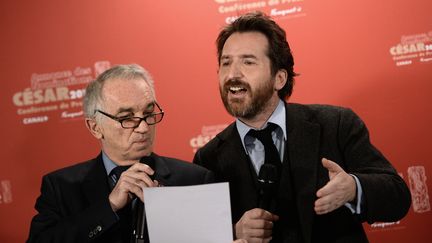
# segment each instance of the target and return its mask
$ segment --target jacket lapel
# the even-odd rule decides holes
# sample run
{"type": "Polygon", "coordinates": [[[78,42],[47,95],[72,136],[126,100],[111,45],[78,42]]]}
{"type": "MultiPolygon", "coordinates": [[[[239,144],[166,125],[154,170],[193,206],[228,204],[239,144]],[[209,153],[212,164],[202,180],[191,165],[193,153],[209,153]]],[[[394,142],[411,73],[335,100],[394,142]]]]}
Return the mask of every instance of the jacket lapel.
{"type": "Polygon", "coordinates": [[[216,148],[215,154],[216,154],[218,163],[217,170],[221,172],[216,172],[216,174],[224,175],[224,178],[217,178],[221,181],[230,181],[230,187],[231,203],[233,215],[232,216],[233,222],[237,222],[242,215],[234,212],[243,212],[258,206],[257,201],[257,176],[252,164],[242,145],[240,137],[236,128],[235,123],[232,123],[224,132],[218,135],[218,137],[221,141],[220,146],[216,148]]]}
{"type": "Polygon", "coordinates": [[[153,152],[151,156],[154,158],[155,162],[155,168],[153,168],[155,171],[155,180],[156,180],[161,184],[159,185],[168,186],[172,185],[172,182],[169,181],[168,178],[170,176],[171,172],[168,166],[163,158],[158,155],[154,153],[153,152]]]}
{"type": "Polygon", "coordinates": [[[320,160],[319,155],[320,125],[311,121],[304,109],[300,109],[296,105],[286,104],[287,130],[287,147],[289,158],[291,165],[291,172],[294,190],[296,194],[296,201],[299,212],[299,220],[305,242],[310,242],[314,215],[314,206],[317,180],[317,167],[320,160]]]}
{"type": "Polygon", "coordinates": [[[103,198],[107,198],[109,194],[109,188],[107,176],[105,168],[103,164],[102,157],[100,153],[96,158],[91,161],[93,162],[89,165],[89,169],[82,185],[82,189],[90,205],[93,202],[99,201],[103,198]]]}
{"type": "Polygon", "coordinates": [[[223,134],[220,135],[220,139],[223,141],[223,145],[216,151],[217,159],[222,170],[232,179],[238,180],[243,179],[245,185],[254,185],[257,178],[257,175],[252,165],[248,156],[245,151],[240,139],[235,123],[232,123],[223,134]]]}

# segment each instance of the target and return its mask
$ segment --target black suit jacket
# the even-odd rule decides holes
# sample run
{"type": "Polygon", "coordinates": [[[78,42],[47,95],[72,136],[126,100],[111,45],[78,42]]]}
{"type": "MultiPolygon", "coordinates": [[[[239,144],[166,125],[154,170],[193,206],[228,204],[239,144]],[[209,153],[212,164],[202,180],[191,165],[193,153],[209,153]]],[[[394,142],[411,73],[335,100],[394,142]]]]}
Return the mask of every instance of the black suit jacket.
{"type": "MultiPolygon", "coordinates": [[[[35,209],[39,212],[32,220],[28,242],[57,242],[61,243],[84,242],[120,242],[120,233],[118,225],[118,218],[111,208],[108,200],[109,190],[108,179],[101,155],[97,158],[53,172],[43,177],[40,195],[36,202],[35,209]]],[[[205,168],[186,162],[153,154],[155,158],[155,168],[156,174],[155,179],[165,186],[183,186],[209,183],[214,181],[213,174],[205,168]]]]}
{"type": "MultiPolygon", "coordinates": [[[[279,224],[272,233],[280,236],[276,242],[368,242],[361,223],[365,221],[371,223],[377,221],[396,221],[402,218],[408,211],[411,201],[409,190],[403,180],[389,162],[385,158],[370,142],[367,128],[358,116],[348,109],[332,106],[314,105],[286,104],[286,115],[287,137],[280,189],[278,198],[285,198],[282,204],[287,210],[281,212],[279,224]],[[344,206],[330,213],[320,216],[316,215],[314,211],[314,204],[317,190],[325,185],[329,180],[328,172],[322,165],[320,160],[324,157],[337,163],[348,173],[354,174],[360,181],[363,192],[362,215],[354,215],[344,206]],[[289,175],[291,186],[284,176],[289,175]]],[[[256,173],[251,166],[250,160],[243,147],[236,127],[234,122],[197,152],[193,162],[202,165],[215,173],[217,181],[226,181],[230,183],[232,218],[235,224],[247,210],[257,207],[257,200],[256,173]]]]}

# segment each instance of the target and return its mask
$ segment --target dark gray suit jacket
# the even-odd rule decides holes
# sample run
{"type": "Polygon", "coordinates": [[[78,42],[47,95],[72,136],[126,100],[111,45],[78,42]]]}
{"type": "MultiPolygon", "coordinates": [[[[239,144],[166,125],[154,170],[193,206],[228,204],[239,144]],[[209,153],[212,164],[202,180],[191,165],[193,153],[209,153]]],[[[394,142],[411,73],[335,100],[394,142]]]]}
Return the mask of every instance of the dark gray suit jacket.
{"type": "MultiPolygon", "coordinates": [[[[282,236],[276,242],[368,242],[361,223],[365,221],[371,223],[377,221],[396,221],[402,218],[407,212],[410,206],[411,200],[408,188],[403,180],[389,162],[385,158],[370,142],[367,128],[358,116],[348,109],[333,106],[317,105],[286,104],[286,115],[287,137],[279,196],[283,198],[285,194],[291,194],[292,204],[288,204],[289,198],[283,201],[287,210],[283,211],[279,225],[273,233],[282,236]],[[328,171],[320,164],[323,157],[338,163],[346,172],[356,175],[360,181],[363,191],[362,215],[353,215],[347,207],[342,207],[330,213],[320,216],[316,215],[314,211],[314,205],[317,190],[326,184],[329,180],[328,171]],[[292,179],[289,187],[284,178],[284,173],[289,174],[292,179]],[[294,229],[290,226],[291,222],[295,225],[294,229]]],[[[194,162],[207,168],[214,172],[217,181],[226,181],[230,183],[232,218],[235,224],[247,210],[257,207],[258,203],[256,181],[257,176],[242,145],[234,122],[196,153],[194,162]]]]}
{"type": "MultiPolygon", "coordinates": [[[[108,199],[110,191],[106,171],[100,154],[97,158],[72,166],[55,171],[43,177],[40,195],[36,202],[35,209],[39,212],[32,220],[28,242],[56,242],[60,243],[85,242],[119,242],[120,233],[117,224],[118,218],[111,208],[108,199]]],[[[213,174],[205,168],[186,162],[153,154],[155,158],[156,179],[165,186],[183,186],[210,183],[214,181],[213,174]]]]}

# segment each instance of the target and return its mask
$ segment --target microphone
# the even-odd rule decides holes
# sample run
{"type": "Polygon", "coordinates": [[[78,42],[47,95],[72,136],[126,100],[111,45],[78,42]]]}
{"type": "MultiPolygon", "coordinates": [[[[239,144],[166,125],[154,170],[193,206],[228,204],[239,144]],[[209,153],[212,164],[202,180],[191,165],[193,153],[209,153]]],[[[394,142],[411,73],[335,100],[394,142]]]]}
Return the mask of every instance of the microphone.
{"type": "Polygon", "coordinates": [[[258,207],[267,211],[274,212],[275,210],[275,206],[272,202],[275,196],[278,185],[279,179],[279,175],[277,167],[274,164],[266,163],[261,166],[258,177],[258,185],[259,190],[258,199],[258,207]]]}
{"type": "MultiPolygon", "coordinates": [[[[146,223],[144,213],[145,215],[144,203],[139,200],[137,200],[135,204],[133,215],[134,216],[133,221],[132,242],[138,243],[145,242],[149,242],[148,235],[146,228],[146,223]]],[[[146,164],[153,169],[155,168],[155,162],[154,157],[150,156],[145,156],[140,159],[140,163],[142,163],[146,164]]],[[[154,174],[149,177],[153,180],[154,180],[156,172],[154,174]]]]}
{"type": "MultiPolygon", "coordinates": [[[[155,162],[154,157],[150,156],[145,156],[140,159],[140,163],[146,164],[147,165],[154,170],[155,168],[155,162]]],[[[155,173],[149,177],[152,179],[153,181],[155,178],[155,173]]]]}

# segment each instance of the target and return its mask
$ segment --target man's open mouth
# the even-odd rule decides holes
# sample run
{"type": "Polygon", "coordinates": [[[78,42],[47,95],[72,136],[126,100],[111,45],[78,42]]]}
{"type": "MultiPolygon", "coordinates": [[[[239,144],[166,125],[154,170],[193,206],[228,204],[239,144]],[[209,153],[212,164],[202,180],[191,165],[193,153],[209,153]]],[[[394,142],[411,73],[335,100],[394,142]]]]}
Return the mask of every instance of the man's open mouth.
{"type": "Polygon", "coordinates": [[[231,86],[230,88],[229,86],[229,91],[234,94],[241,93],[241,92],[245,92],[248,90],[242,86],[231,86]]]}

